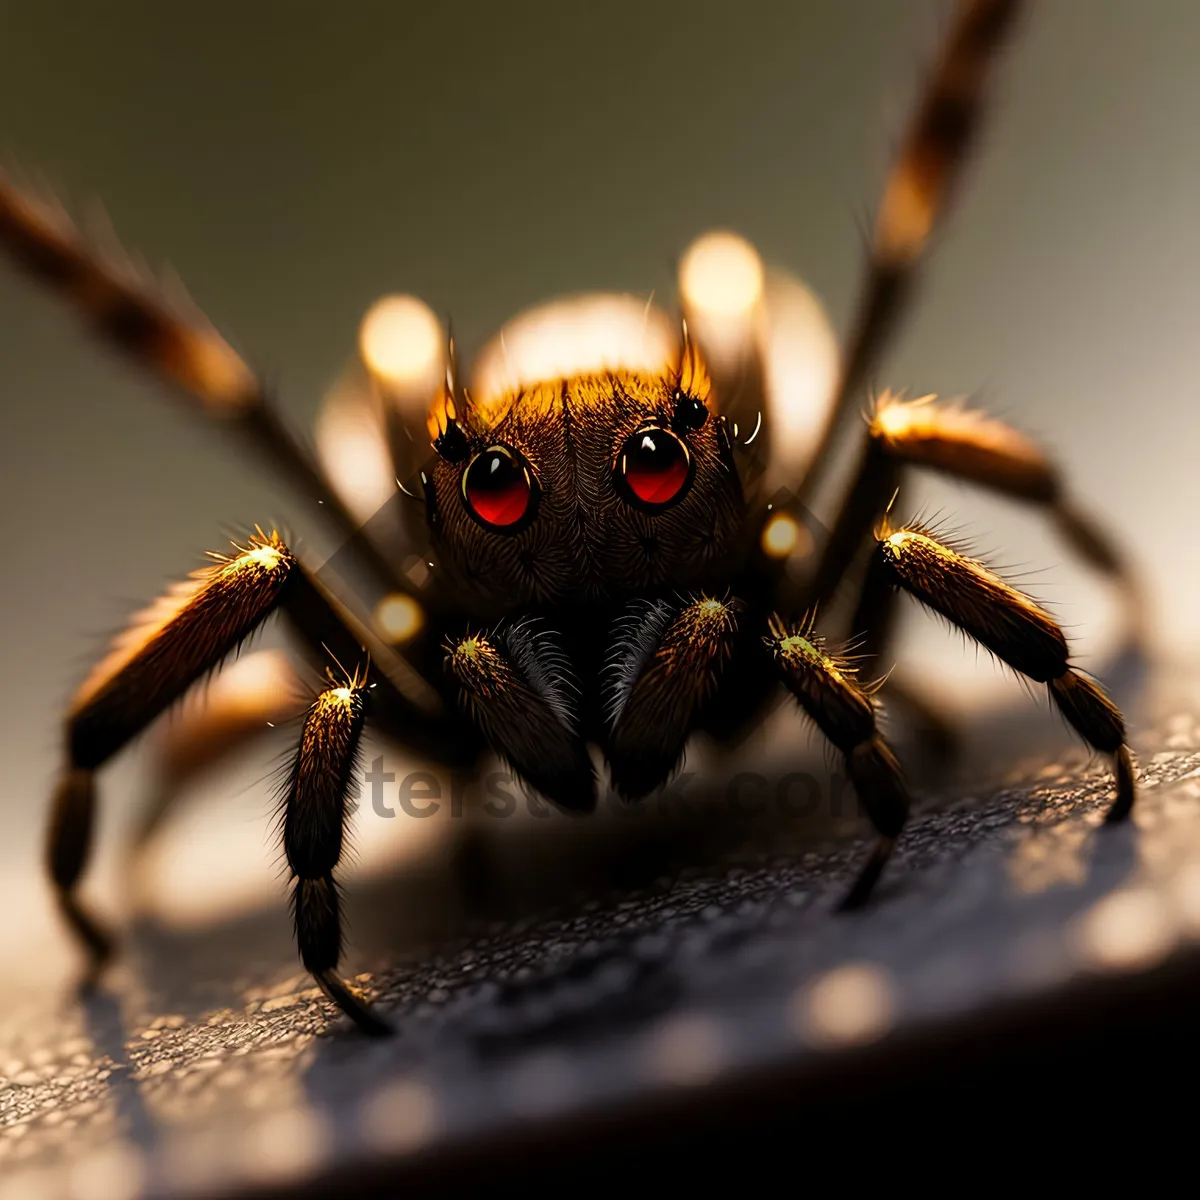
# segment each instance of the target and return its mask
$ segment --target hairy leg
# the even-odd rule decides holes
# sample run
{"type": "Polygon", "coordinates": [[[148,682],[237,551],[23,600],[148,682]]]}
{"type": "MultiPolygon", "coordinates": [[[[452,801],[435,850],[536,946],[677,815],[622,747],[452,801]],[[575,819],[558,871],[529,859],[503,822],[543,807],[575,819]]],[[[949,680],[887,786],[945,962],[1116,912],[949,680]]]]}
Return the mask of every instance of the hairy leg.
{"type": "Polygon", "coordinates": [[[47,863],[65,917],[99,966],[112,950],[110,938],[77,899],[76,888],[90,853],[96,810],[95,773],[199,680],[214,670],[276,610],[283,610],[308,644],[344,661],[357,662],[368,649],[379,707],[389,715],[389,725],[403,727],[418,746],[451,746],[456,740],[447,725],[459,725],[439,710],[440,697],[403,662],[353,621],[321,584],[312,578],[277,535],[259,534],[235,554],[218,560],[175,587],[139,616],[78,690],[66,716],[66,766],[54,796],[48,832],[47,863]]]}
{"type": "MultiPolygon", "coordinates": [[[[881,512],[885,510],[905,472],[914,469],[932,470],[1035,506],[1048,515],[1076,557],[1113,581],[1126,605],[1127,648],[1140,653],[1142,607],[1136,577],[1108,534],[1070,496],[1058,467],[1035,441],[1004,423],[975,410],[925,397],[908,402],[886,393],[876,405],[867,430],[860,461],[844,505],[817,566],[809,600],[819,605],[827,604],[844,578],[853,578],[861,589],[848,634],[863,639],[857,648],[865,660],[874,659],[881,670],[890,665],[881,660],[890,647],[897,595],[891,588],[865,591],[857,566],[881,512]]],[[[909,713],[936,758],[950,754],[956,740],[952,719],[938,712],[934,703],[891,679],[885,693],[909,713]]]]}
{"type": "Polygon", "coordinates": [[[555,804],[568,811],[587,812],[595,808],[597,798],[593,765],[579,726],[579,690],[553,634],[533,620],[506,624],[489,633],[467,634],[447,642],[446,668],[458,685],[460,706],[494,751],[509,764],[519,777],[555,804]]]}
{"type": "Polygon", "coordinates": [[[625,799],[640,799],[665,782],[677,765],[705,704],[712,699],[733,654],[738,632],[738,603],[700,595],[675,601],[664,600],[633,603],[616,625],[615,640],[606,665],[603,682],[608,736],[605,748],[614,787],[625,799]]]}
{"type": "Polygon", "coordinates": [[[1104,530],[1071,497],[1059,469],[1042,447],[1022,433],[980,411],[937,401],[932,395],[908,402],[885,392],[876,405],[868,426],[859,464],[814,575],[811,600],[818,605],[826,604],[861,552],[877,521],[908,468],[929,469],[1039,507],[1052,519],[1071,550],[1085,563],[1113,580],[1127,601],[1132,622],[1139,615],[1136,582],[1124,557],[1104,530]]]}
{"type": "Polygon", "coordinates": [[[354,774],[364,720],[367,690],[365,673],[323,691],[309,708],[283,798],[283,840],[287,861],[294,880],[292,907],[297,944],[302,962],[328,997],[366,1033],[380,1035],[391,1031],[336,973],[343,949],[343,929],[338,888],[333,873],[342,855],[348,786],[354,774]]]}
{"type": "Polygon", "coordinates": [[[1051,699],[1074,729],[1093,748],[1112,758],[1117,793],[1106,817],[1110,823],[1125,819],[1132,809],[1135,793],[1133,764],[1126,741],[1123,717],[1102,690],[1070,666],[1068,645],[1060,627],[1048,613],[982,565],[923,531],[914,529],[883,530],[870,565],[860,613],[877,612],[882,592],[896,587],[909,593],[981,644],[1016,671],[1034,681],[1047,684],[1051,699]]]}
{"type": "Polygon", "coordinates": [[[826,738],[844,756],[848,775],[881,838],[843,903],[844,909],[858,908],[867,901],[892,852],[909,813],[909,799],[899,764],[876,724],[876,708],[870,692],[856,678],[852,665],[827,653],[810,622],[793,628],[776,617],[771,619],[767,641],[781,679],[826,738]]]}
{"type": "Polygon", "coordinates": [[[66,770],[54,796],[48,843],[48,864],[64,915],[99,963],[109,954],[110,940],[76,900],[75,887],[87,861],[92,839],[96,799],[94,777],[96,770],[244,640],[277,608],[294,573],[295,561],[277,536],[255,539],[238,554],[196,573],[147,609],[94,670],[76,694],[66,718],[66,770]]]}

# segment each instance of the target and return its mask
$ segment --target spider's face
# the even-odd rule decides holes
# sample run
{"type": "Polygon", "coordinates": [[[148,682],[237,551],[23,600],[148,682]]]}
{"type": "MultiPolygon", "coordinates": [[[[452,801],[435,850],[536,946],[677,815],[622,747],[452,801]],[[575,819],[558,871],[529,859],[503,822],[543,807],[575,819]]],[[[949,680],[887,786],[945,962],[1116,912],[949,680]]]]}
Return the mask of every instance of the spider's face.
{"type": "Polygon", "coordinates": [[[474,592],[502,605],[553,604],[568,597],[600,598],[668,586],[685,586],[708,575],[733,549],[743,518],[742,491],[723,423],[711,409],[707,377],[697,364],[681,372],[614,371],[560,379],[507,393],[483,404],[468,402],[463,413],[443,400],[431,416],[438,456],[425,484],[432,538],[448,567],[474,592]]]}

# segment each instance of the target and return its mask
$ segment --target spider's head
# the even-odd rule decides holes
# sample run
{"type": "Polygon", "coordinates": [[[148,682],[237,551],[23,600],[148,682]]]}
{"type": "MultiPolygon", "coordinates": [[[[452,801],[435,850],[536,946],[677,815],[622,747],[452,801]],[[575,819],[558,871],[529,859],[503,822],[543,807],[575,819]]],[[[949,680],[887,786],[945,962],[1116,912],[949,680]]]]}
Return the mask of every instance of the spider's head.
{"type": "Polygon", "coordinates": [[[449,383],[430,413],[430,431],[436,455],[425,482],[430,528],[444,562],[470,590],[504,605],[552,604],[569,596],[601,598],[666,586],[686,586],[717,570],[734,550],[743,517],[742,489],[723,422],[714,410],[708,374],[695,348],[684,339],[682,346],[643,338],[643,352],[622,364],[593,364],[591,369],[557,373],[552,363],[543,379],[471,395],[449,383]]]}

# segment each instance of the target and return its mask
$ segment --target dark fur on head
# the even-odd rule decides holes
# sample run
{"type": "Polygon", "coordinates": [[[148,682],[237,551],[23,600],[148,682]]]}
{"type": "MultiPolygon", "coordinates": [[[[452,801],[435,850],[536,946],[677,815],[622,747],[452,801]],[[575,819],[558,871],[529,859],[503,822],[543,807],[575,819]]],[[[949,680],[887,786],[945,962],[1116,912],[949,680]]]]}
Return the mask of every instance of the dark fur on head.
{"type": "MultiPolygon", "coordinates": [[[[450,415],[470,443],[470,454],[456,462],[439,455],[426,477],[432,535],[442,566],[474,596],[504,608],[556,604],[570,598],[602,600],[664,587],[698,584],[719,573],[734,551],[745,515],[742,490],[723,423],[712,413],[697,427],[697,402],[707,402],[707,385],[698,375],[620,371],[548,382],[478,406],[461,397],[450,415]],[[475,455],[497,444],[517,452],[530,466],[539,492],[535,517],[513,533],[488,529],[473,517],[463,497],[463,477],[475,455]],[[692,463],[690,486],[678,502],[651,512],[629,503],[615,472],[622,447],[633,434],[647,425],[670,432],[683,443],[692,463]],[[689,421],[677,418],[681,405],[689,421]]],[[[434,419],[445,430],[448,416],[435,410],[434,419]]]]}

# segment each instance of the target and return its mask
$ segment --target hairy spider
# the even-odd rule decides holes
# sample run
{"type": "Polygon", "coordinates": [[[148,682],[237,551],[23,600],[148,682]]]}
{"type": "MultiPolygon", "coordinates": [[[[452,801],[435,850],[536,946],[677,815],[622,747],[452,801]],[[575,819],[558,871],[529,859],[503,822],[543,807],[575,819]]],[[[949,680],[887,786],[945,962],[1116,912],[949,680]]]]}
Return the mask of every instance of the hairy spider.
{"type": "MultiPolygon", "coordinates": [[[[759,719],[782,683],[843,759],[879,839],[844,903],[851,908],[866,901],[904,826],[910,802],[899,764],[877,725],[878,691],[857,673],[885,653],[896,594],[912,594],[1025,677],[1047,685],[1054,704],[1090,746],[1112,758],[1116,786],[1108,821],[1126,819],[1134,802],[1134,773],[1121,716],[1099,687],[1073,669],[1063,631],[1045,610],[933,531],[889,523],[890,504],[905,469],[927,467],[1042,505],[1083,559],[1121,580],[1125,570],[1104,536],[1067,501],[1056,470],[1038,446],[993,419],[927,398],[909,403],[885,392],[869,417],[859,461],[820,549],[800,583],[784,570],[789,514],[800,514],[828,471],[834,442],[886,346],[975,136],[990,75],[1019,10],[1017,0],[963,0],[955,14],[881,198],[853,328],[813,456],[784,503],[762,485],[771,431],[761,346],[753,336],[731,337],[687,307],[667,338],[649,305],[632,348],[514,380],[515,386],[464,386],[448,343],[445,376],[426,396],[431,453],[414,462],[411,414],[399,401],[386,409],[395,474],[415,498],[406,534],[432,569],[419,581],[352,511],[282,422],[258,378],[200,313],[180,312],[140,278],[93,250],[61,210],[0,178],[0,240],[15,263],[58,292],[112,345],[231,424],[323,506],[348,536],[346,554],[404,607],[408,634],[391,639],[296,556],[278,535],[261,531],[169,592],[135,622],[77,692],[66,719],[66,768],[54,798],[47,857],[63,913],[99,967],[111,941],[75,896],[92,840],[96,772],[279,609],[320,663],[347,663],[309,706],[283,791],[282,828],[300,958],[329,997],[368,1033],[389,1027],[337,974],[343,939],[335,872],[342,854],[347,794],[365,721],[417,753],[457,767],[493,751],[529,786],[565,810],[591,811],[598,800],[591,748],[601,752],[616,792],[633,802],[666,782],[698,729],[728,744],[759,719]],[[855,585],[848,630],[861,640],[855,663],[826,649],[813,615],[827,619],[843,580],[855,585]]],[[[630,316],[626,299],[588,300],[580,317],[630,316]]]]}

